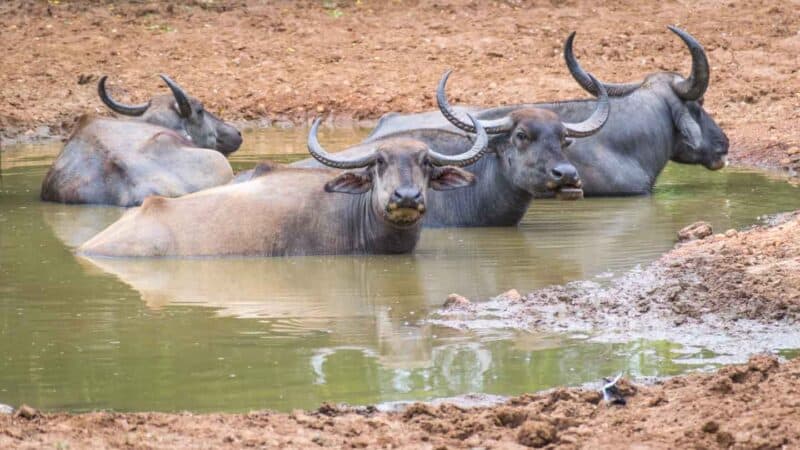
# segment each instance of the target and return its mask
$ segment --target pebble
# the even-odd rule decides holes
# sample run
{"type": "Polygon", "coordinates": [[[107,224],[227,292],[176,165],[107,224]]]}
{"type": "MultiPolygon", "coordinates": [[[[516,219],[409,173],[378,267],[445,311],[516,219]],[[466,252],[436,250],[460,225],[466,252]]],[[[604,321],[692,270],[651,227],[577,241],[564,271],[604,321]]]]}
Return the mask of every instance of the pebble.
{"type": "Polygon", "coordinates": [[[14,413],[14,408],[8,405],[7,405],[0,403],[0,415],[9,415],[14,413]]]}
{"type": "Polygon", "coordinates": [[[500,294],[495,298],[501,299],[512,302],[517,302],[521,301],[522,297],[520,293],[515,289],[511,289],[507,291],[500,294]]]}
{"type": "Polygon", "coordinates": [[[713,234],[712,226],[708,223],[703,221],[699,221],[681,229],[678,233],[678,239],[681,241],[687,241],[699,239],[703,239],[713,234]]]}
{"type": "Polygon", "coordinates": [[[32,407],[24,404],[19,407],[15,414],[15,417],[20,417],[28,420],[32,420],[40,415],[38,411],[32,407]]]}
{"type": "Polygon", "coordinates": [[[470,305],[471,301],[465,297],[459,294],[455,293],[450,293],[442,306],[447,307],[460,307],[470,305]]]}
{"type": "Polygon", "coordinates": [[[729,238],[736,236],[739,233],[734,229],[730,229],[725,232],[725,236],[729,238]]]}

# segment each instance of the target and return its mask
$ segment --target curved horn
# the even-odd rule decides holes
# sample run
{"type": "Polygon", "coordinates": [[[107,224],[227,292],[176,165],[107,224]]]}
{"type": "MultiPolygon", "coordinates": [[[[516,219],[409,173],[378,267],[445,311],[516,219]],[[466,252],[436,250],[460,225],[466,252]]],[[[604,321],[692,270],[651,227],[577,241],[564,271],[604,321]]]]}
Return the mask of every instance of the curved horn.
{"type": "Polygon", "coordinates": [[[103,103],[112,110],[120,114],[131,116],[140,116],[146,112],[150,105],[150,103],[135,105],[127,105],[117,102],[111,98],[106,89],[106,84],[107,76],[103,75],[99,81],[98,86],[98,94],[103,103]]]}
{"type": "Polygon", "coordinates": [[[669,30],[679,36],[684,42],[689,49],[692,57],[692,69],[689,78],[673,82],[672,87],[673,91],[682,99],[691,101],[700,99],[704,94],[709,85],[710,75],[710,67],[704,50],[701,44],[688,33],[674,26],[668,26],[669,30]]]}
{"type": "MultiPolygon", "coordinates": [[[[439,83],[437,89],[437,103],[440,110],[444,117],[455,126],[460,129],[471,133],[475,133],[476,129],[473,125],[463,121],[457,117],[455,112],[450,105],[446,97],[445,91],[445,87],[452,70],[447,70],[444,74],[439,83]]],[[[500,119],[482,121],[481,123],[487,134],[497,134],[509,131],[514,126],[512,121],[508,116],[500,119]]]]}
{"type": "Polygon", "coordinates": [[[374,150],[363,156],[349,160],[336,158],[325,150],[318,141],[317,134],[319,125],[321,122],[321,118],[316,118],[313,123],[309,133],[307,146],[311,156],[321,163],[327,166],[339,169],[353,169],[367,166],[374,160],[375,154],[374,150]]]}
{"type": "Polygon", "coordinates": [[[476,135],[474,144],[467,152],[457,155],[445,155],[437,152],[429,148],[428,153],[431,160],[437,165],[451,165],[460,167],[469,165],[479,160],[484,154],[488,146],[488,137],[486,132],[480,121],[476,120],[472,115],[468,114],[467,115],[476,130],[476,135]]]}
{"type": "Polygon", "coordinates": [[[587,73],[590,80],[599,90],[599,94],[596,107],[591,116],[584,121],[579,123],[572,123],[562,122],[566,130],[568,137],[586,137],[596,133],[603,127],[609,116],[610,106],[609,104],[608,93],[603,83],[601,83],[593,76],[587,73]]]}
{"type": "MultiPolygon", "coordinates": [[[[583,89],[595,96],[599,95],[596,85],[589,73],[582,68],[575,57],[573,50],[573,43],[576,33],[572,32],[568,37],[564,46],[564,56],[567,67],[573,77],[583,89]]],[[[620,84],[614,83],[602,83],[609,95],[614,97],[627,95],[640,87],[642,83],[624,83],[620,84]]]]}
{"type": "Polygon", "coordinates": [[[192,113],[192,109],[187,95],[180,86],[165,74],[160,74],[160,76],[170,89],[174,96],[179,108],[179,112],[182,117],[186,118],[190,117],[192,113]]]}

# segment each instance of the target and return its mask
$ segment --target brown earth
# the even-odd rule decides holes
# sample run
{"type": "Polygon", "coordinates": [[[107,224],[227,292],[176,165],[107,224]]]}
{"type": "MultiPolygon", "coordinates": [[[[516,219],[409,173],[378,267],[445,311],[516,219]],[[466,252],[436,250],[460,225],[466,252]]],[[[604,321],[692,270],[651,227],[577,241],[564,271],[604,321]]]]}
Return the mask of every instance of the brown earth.
{"type": "Polygon", "coordinates": [[[508,449],[533,447],[610,449],[629,448],[677,449],[682,448],[788,449],[800,447],[800,358],[780,365],[773,357],[757,356],[744,365],[728,366],[713,374],[694,374],[672,378],[651,386],[634,385],[623,380],[619,388],[627,397],[627,406],[607,406],[597,390],[567,388],[514,398],[501,406],[467,409],[446,404],[438,406],[415,404],[400,412],[377,412],[371,409],[352,409],[323,405],[318,411],[287,414],[256,412],[245,414],[209,414],[205,415],[145,413],[36,414],[27,410],[23,417],[0,416],[0,448],[133,448],[270,448],[293,449],[322,448],[377,448],[416,449],[479,448],[508,449]]]}
{"type": "Polygon", "coordinates": [[[8,0],[0,3],[3,61],[0,77],[0,135],[17,140],[65,133],[81,113],[104,110],[95,93],[98,77],[110,74],[111,93],[126,101],[142,101],[165,90],[155,75],[168,72],[222,117],[265,125],[275,121],[301,123],[320,113],[348,119],[375,119],[387,111],[413,112],[432,109],[435,84],[446,67],[456,69],[450,90],[454,101],[488,105],[585,96],[566,72],[561,56],[562,43],[570,31],[579,31],[575,48],[584,65],[604,81],[632,81],[655,69],[687,71],[691,60],[681,41],[664,28],[674,23],[693,33],[707,49],[714,75],[705,104],[732,137],[732,160],[740,164],[800,169],[800,2],[794,0],[701,1],[697,2],[620,0],[600,3],[586,0],[506,1],[445,0],[421,1],[322,0],[318,1],[194,0],[185,2],[129,1],[8,0]]]}

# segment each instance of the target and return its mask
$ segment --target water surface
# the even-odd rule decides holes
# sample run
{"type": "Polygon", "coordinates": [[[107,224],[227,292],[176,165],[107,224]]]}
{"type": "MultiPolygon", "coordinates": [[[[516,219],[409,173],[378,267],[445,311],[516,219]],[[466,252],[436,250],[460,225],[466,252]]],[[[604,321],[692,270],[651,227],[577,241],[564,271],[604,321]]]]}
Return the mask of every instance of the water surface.
{"type": "MultiPolygon", "coordinates": [[[[671,165],[662,176],[652,197],[584,200],[576,202],[536,201],[519,228],[425,230],[414,255],[391,256],[128,260],[75,257],[73,249],[120,215],[122,208],[60,205],[38,202],[39,185],[60,144],[7,147],[3,152],[0,197],[0,403],[30,403],[46,409],[80,411],[99,408],[122,410],[244,411],[259,408],[314,408],[324,401],[360,404],[436,398],[474,392],[506,395],[592,381],[621,370],[635,376],[676,374],[710,364],[714,355],[701,349],[684,349],[668,342],[637,341],[621,344],[599,344],[580,336],[530,334],[508,331],[464,332],[427,325],[423,319],[453,291],[477,300],[515,287],[522,292],[546,285],[582,279],[604,280],[652,260],[673,246],[677,229],[697,220],[709,220],[717,231],[757,224],[759,216],[800,208],[798,189],[759,172],[735,170],[712,172],[696,167],[671,165]]],[[[288,161],[304,157],[306,130],[269,130],[246,133],[246,146],[232,158],[236,169],[248,168],[261,159],[288,161]]],[[[340,149],[363,138],[368,132],[356,129],[321,132],[320,140],[330,149],[340,149]]]]}

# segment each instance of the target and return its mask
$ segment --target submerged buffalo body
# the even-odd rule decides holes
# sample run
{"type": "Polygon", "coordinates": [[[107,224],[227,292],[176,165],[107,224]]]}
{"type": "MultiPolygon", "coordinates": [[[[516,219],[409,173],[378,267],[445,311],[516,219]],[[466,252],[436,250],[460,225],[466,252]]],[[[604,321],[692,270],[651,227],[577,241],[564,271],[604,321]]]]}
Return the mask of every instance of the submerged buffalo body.
{"type": "Polygon", "coordinates": [[[125,105],[114,100],[107,91],[106,84],[107,77],[103,75],[98,84],[98,93],[101,99],[110,109],[119,114],[134,118],[150,124],[163,126],[181,133],[193,142],[195,146],[215,149],[226,155],[236,151],[242,143],[242,137],[237,128],[221,120],[205,109],[202,103],[197,99],[189,95],[175,82],[163,73],[161,77],[170,89],[172,94],[156,96],[146,103],[139,105],[125,105]]]}
{"type": "Polygon", "coordinates": [[[78,251],[88,255],[113,256],[160,256],[251,255],[270,256],[369,253],[403,253],[412,251],[419,238],[421,222],[427,207],[426,188],[442,190],[464,187],[474,182],[473,175],[455,166],[470,164],[479,159],[485,150],[487,137],[480,129],[474,143],[464,154],[450,156],[438,153],[422,142],[408,139],[396,139],[383,141],[366,154],[347,159],[328,154],[315,139],[319,120],[312,127],[308,147],[313,156],[328,167],[348,170],[275,168],[270,174],[246,182],[218,187],[175,199],[152,197],[84,244],[78,251]]]}
{"type": "Polygon", "coordinates": [[[42,200],[69,203],[86,203],[131,206],[139,205],[147,195],[178,196],[227,183],[232,177],[232,170],[224,156],[238,149],[242,141],[239,131],[203,109],[199,101],[189,96],[168,76],[161,76],[172,91],[172,95],[160,96],[143,105],[123,105],[113,100],[106,91],[106,77],[101,78],[98,87],[99,96],[112,110],[137,119],[123,120],[84,116],[47,173],[42,185],[41,196],[42,200]]]}
{"type": "Polygon", "coordinates": [[[218,151],[196,147],[181,135],[169,129],[149,124],[99,117],[83,116],[46,175],[42,185],[41,196],[43,200],[70,203],[108,204],[122,206],[138,206],[148,195],[178,196],[227,183],[232,177],[232,170],[226,158],[218,151]]]}
{"type": "MultiPolygon", "coordinates": [[[[592,102],[594,111],[581,123],[565,123],[553,112],[537,108],[525,108],[519,109],[498,120],[481,122],[491,137],[486,156],[466,168],[478,178],[475,185],[465,189],[443,192],[430,192],[431,205],[423,224],[433,227],[454,226],[512,226],[518,224],[527,211],[534,196],[549,192],[558,192],[562,195],[579,195],[581,183],[576,169],[564,156],[562,149],[570,145],[572,138],[589,135],[598,131],[608,117],[608,100],[601,95],[601,100],[592,102]]],[[[445,153],[458,154],[471,144],[464,133],[476,131],[471,124],[459,121],[447,102],[444,92],[449,72],[440,81],[437,97],[443,116],[453,120],[461,130],[414,129],[369,139],[363,144],[342,153],[348,155],[364,153],[372,144],[388,138],[407,137],[423,141],[445,153]]],[[[293,164],[300,167],[315,167],[315,161],[307,160],[293,164]]]]}
{"type": "MultiPolygon", "coordinates": [[[[684,41],[691,53],[693,63],[691,77],[685,78],[676,73],[662,72],[651,74],[643,82],[624,84],[602,84],[610,97],[610,118],[602,129],[592,136],[576,139],[574,144],[565,150],[565,154],[576,167],[583,182],[585,195],[634,195],[650,193],[658,176],[669,161],[690,164],[700,164],[713,171],[724,167],[729,144],[726,135],[703,108],[703,96],[709,84],[710,69],[703,47],[687,33],[674,27],[669,28],[684,41]]],[[[538,107],[555,112],[565,121],[579,121],[589,116],[595,107],[592,101],[574,100],[552,103],[527,104],[487,109],[474,107],[457,109],[456,113],[472,112],[479,120],[496,120],[522,108],[538,107]]],[[[457,128],[436,112],[408,115],[390,114],[383,117],[368,139],[372,140],[419,128],[437,128],[456,132],[457,128]]],[[[588,91],[597,95],[599,85],[578,64],[572,50],[574,32],[565,43],[565,59],[572,75],[588,91]]]]}

